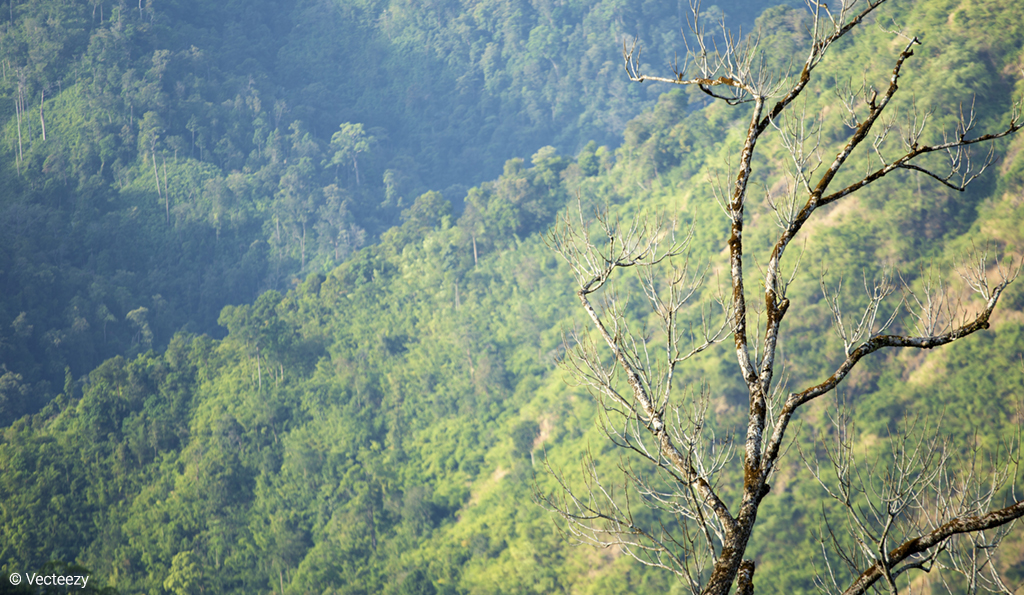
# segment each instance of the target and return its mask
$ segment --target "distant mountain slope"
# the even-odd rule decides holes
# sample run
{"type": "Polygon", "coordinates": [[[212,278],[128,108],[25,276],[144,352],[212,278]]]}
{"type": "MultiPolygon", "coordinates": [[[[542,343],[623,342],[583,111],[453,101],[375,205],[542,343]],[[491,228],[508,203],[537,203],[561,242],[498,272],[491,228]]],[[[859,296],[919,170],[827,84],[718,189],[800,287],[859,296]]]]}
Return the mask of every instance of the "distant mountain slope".
{"type": "MultiPolygon", "coordinates": [[[[627,120],[655,101],[658,91],[627,84],[619,74],[621,39],[637,34],[651,43],[654,62],[666,63],[679,34],[680,6],[591,0],[553,5],[516,0],[425,3],[312,0],[277,2],[178,0],[162,2],[11,0],[0,25],[0,191],[0,356],[13,387],[0,402],[0,425],[41,407],[64,383],[66,367],[77,380],[106,358],[164,346],[177,329],[216,333],[216,316],[224,304],[252,301],[264,289],[285,290],[311,272],[325,273],[398,221],[400,212],[427,188],[442,190],[459,206],[467,187],[498,175],[505,160],[554,144],[573,153],[592,139],[608,144],[618,137],[627,120]]],[[[733,11],[747,22],[767,0],[733,11]]]]}
{"type": "MultiPolygon", "coordinates": [[[[559,369],[563,333],[581,321],[568,272],[546,243],[544,233],[578,193],[585,205],[609,205],[613,214],[664,213],[682,230],[695,223],[694,260],[722,267],[727,223],[710,189],[716,170],[735,152],[747,107],[704,106],[702,97],[674,91],[628,123],[619,149],[587,145],[572,159],[546,146],[528,160],[508,159],[501,176],[467,190],[461,214],[440,193],[424,193],[402,210],[399,223],[337,265],[313,270],[287,292],[270,291],[219,312],[225,339],[178,332],[163,352],[146,351],[146,312],[116,323],[131,327],[137,356],[108,359],[79,384],[70,377],[63,392],[35,416],[20,418],[0,434],[0,563],[4,572],[39,567],[51,558],[78,562],[121,592],[434,593],[672,593],[685,589],[669,575],[639,566],[618,551],[571,547],[532,493],[555,489],[544,460],[577,479],[580,455],[589,450],[610,475],[620,462],[597,425],[597,405],[559,369]]],[[[930,264],[953,280],[956,256],[973,242],[1011,250],[1024,237],[1024,136],[995,146],[993,167],[968,193],[956,194],[911,173],[883,182],[812,221],[806,252],[828,257],[805,263],[790,293],[786,371],[794,384],[829,373],[842,353],[817,283],[847,278],[845,303],[854,309],[865,300],[857,284],[891,262],[913,284],[930,264]]],[[[942,350],[909,356],[881,354],[843,387],[842,396],[857,409],[859,428],[880,441],[903,413],[940,417],[961,445],[975,432],[992,442],[1012,429],[1024,350],[1024,282],[1011,285],[990,330],[942,350]]],[[[1004,124],[1013,95],[1024,90],[1016,71],[1024,61],[1024,7],[1004,1],[940,2],[900,2],[886,14],[924,38],[904,76],[921,111],[932,110],[933,135],[950,125],[959,107],[976,97],[979,130],[1004,124]]],[[[758,593],[814,593],[822,494],[794,450],[768,496],[755,546],[758,593]]],[[[265,208],[268,244],[302,227],[260,200],[259,172],[226,176],[204,160],[175,165],[167,154],[170,187],[196,179],[225,205],[207,240],[212,254],[242,237],[265,208]]],[[[807,103],[808,114],[822,114],[827,147],[846,138],[833,93],[837,81],[886,80],[894,52],[887,28],[870,24],[830,55],[807,103]]],[[[712,422],[723,438],[735,433],[742,395],[724,348],[682,372],[679,386],[706,381],[713,399],[712,422]]],[[[308,160],[316,141],[297,126],[279,163],[281,201],[299,201],[302,177],[287,172],[308,160]]],[[[801,13],[775,8],[765,18],[764,43],[800,45],[801,13]]],[[[750,206],[749,247],[764,247],[775,224],[765,204],[750,206]]],[[[998,562],[1009,580],[1024,581],[1022,548],[1007,547],[998,562]]],[[[811,446],[827,417],[817,408],[801,419],[800,447],[811,446]]],[[[117,197],[131,196],[156,181],[139,162],[117,197]]],[[[756,157],[768,173],[785,155],[778,145],[764,144],[756,157]]],[[[162,203],[150,201],[149,225],[166,225],[162,203]]],[[[35,336],[30,317],[10,327],[26,341],[35,336]]],[[[126,234],[137,226],[127,210],[117,212],[126,234]]],[[[770,189],[783,182],[771,172],[757,182],[770,189]]],[[[189,226],[171,227],[187,246],[189,226]]],[[[867,151],[854,157],[863,166],[873,157],[867,151]]],[[[23,390],[8,378],[0,390],[23,390]]]]}

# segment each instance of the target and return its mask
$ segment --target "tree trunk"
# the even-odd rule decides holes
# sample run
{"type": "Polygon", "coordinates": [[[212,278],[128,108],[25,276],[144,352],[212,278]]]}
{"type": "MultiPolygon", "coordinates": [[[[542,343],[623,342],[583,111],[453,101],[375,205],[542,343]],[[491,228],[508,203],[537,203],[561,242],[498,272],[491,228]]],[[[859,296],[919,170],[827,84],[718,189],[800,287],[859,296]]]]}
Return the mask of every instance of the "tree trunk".
{"type": "Polygon", "coordinates": [[[23,159],[22,139],[21,122],[21,115],[23,111],[21,107],[22,87],[19,82],[18,94],[15,99],[18,135],[18,172],[20,175],[20,163],[23,159]]]}
{"type": "Polygon", "coordinates": [[[165,206],[165,215],[166,221],[169,225],[169,204],[161,191],[160,177],[155,158],[155,147],[151,151],[152,160],[157,192],[158,190],[158,198],[164,198],[165,206]]]}
{"type": "Polygon", "coordinates": [[[45,91],[41,91],[40,112],[41,128],[42,136],[42,140],[45,141],[46,139],[45,123],[44,116],[44,105],[45,91]]]}
{"type": "Polygon", "coordinates": [[[257,345],[256,352],[257,367],[258,377],[258,390],[261,394],[262,388],[262,383],[261,366],[260,361],[261,357],[260,355],[259,348],[257,345]]]}

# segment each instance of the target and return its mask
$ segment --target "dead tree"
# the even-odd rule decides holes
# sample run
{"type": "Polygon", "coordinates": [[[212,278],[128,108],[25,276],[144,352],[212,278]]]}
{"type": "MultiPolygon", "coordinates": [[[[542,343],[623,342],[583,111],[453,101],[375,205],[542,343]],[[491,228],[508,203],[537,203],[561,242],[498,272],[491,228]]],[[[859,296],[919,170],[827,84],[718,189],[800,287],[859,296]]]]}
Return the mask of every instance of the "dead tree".
{"type": "MultiPolygon", "coordinates": [[[[782,259],[815,213],[898,171],[914,171],[962,192],[992,161],[971,162],[971,147],[1016,133],[1022,126],[1019,101],[1001,130],[977,133],[973,109],[960,109],[959,125],[939,142],[926,142],[926,117],[895,118],[893,105],[904,69],[921,40],[895,32],[903,41],[886,84],[841,94],[850,133],[830,147],[822,138],[819,123],[796,106],[830,47],[874,14],[887,0],[841,0],[830,4],[809,0],[810,42],[802,64],[791,73],[775,73],[766,68],[756,36],[739,39],[726,34],[712,47],[694,3],[690,26],[694,34],[685,63],[666,78],[643,73],[638,43],[623,47],[624,67],[630,79],[694,86],[712,98],[749,110],[744,142],[728,187],[719,187],[716,197],[728,217],[729,288],[710,300],[704,281],[708,270],[687,258],[690,235],[677,239],[659,223],[640,219],[625,223],[599,211],[595,221],[585,220],[582,207],[554,230],[550,242],[571,268],[588,327],[567,338],[565,366],[600,402],[604,432],[618,446],[634,452],[643,466],[622,463],[624,481],[618,490],[602,478],[589,454],[584,460],[585,486],[574,485],[555,472],[562,489],[543,500],[565,518],[569,532],[583,542],[619,548],[644,564],[676,572],[695,594],[753,593],[754,561],[744,557],[762,501],[768,494],[796,413],[803,407],[833,391],[864,358],[883,349],[932,349],[986,329],[1002,293],[1018,273],[993,266],[984,255],[965,262],[960,275],[984,304],[973,314],[939,284],[915,291],[894,274],[866,284],[868,307],[851,322],[842,312],[838,296],[823,285],[843,347],[841,362],[831,375],[793,392],[786,388],[777,351],[782,325],[791,306],[786,294],[797,268],[785,275],[782,259]],[[702,386],[680,396],[674,373],[689,359],[730,337],[749,403],[745,435],[734,443],[715,435],[708,418],[709,390],[702,386]],[[766,198],[780,229],[769,251],[753,257],[762,278],[748,288],[744,260],[744,232],[755,151],[771,135],[789,152],[789,196],[766,198]],[[627,269],[635,272],[658,327],[637,324],[611,282],[627,269]],[[856,152],[871,154],[871,168],[856,175],[848,169],[856,152]],[[635,515],[637,501],[661,511],[658,520],[646,523],[635,515]],[[725,477],[734,451],[741,479],[725,477]],[[888,317],[882,312],[890,300],[898,302],[888,317]],[[944,165],[935,166],[934,155],[945,156],[944,165]]],[[[809,461],[814,473],[847,510],[859,550],[851,554],[833,540],[857,579],[844,587],[822,575],[819,585],[825,590],[859,594],[875,587],[897,592],[896,578],[910,570],[928,570],[942,551],[951,556],[944,565],[976,578],[985,567],[993,534],[1024,514],[1024,502],[1014,497],[1010,506],[995,508],[1000,487],[1014,480],[1014,455],[984,483],[977,468],[950,463],[954,447],[943,442],[913,444],[897,436],[890,472],[866,488],[856,488],[848,435],[844,439],[828,451],[834,469],[826,474],[809,461]],[[875,518],[865,519],[860,499],[875,496],[875,518]]],[[[987,584],[1004,589],[996,572],[987,584]]]]}

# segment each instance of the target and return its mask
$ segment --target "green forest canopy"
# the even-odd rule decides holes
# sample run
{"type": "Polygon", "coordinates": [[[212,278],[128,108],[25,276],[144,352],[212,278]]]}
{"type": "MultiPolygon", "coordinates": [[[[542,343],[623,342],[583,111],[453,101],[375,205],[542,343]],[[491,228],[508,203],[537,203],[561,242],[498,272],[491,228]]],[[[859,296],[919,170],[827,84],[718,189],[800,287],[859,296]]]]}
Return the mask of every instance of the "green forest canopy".
{"type": "MultiPolygon", "coordinates": [[[[325,274],[396,223],[417,196],[430,189],[441,191],[460,211],[467,188],[498,175],[506,159],[530,154],[546,144],[573,155],[592,140],[613,147],[628,120],[653,104],[661,90],[630,85],[618,75],[620,39],[637,34],[651,43],[654,63],[667,64],[676,45],[683,7],[661,3],[596,2],[536,3],[513,1],[417,4],[399,1],[339,2],[331,0],[216,2],[181,0],[162,2],[10,0],[0,24],[0,118],[3,122],[0,273],[0,358],[19,386],[0,406],[2,424],[36,410],[61,390],[67,367],[79,379],[108,357],[164,347],[177,330],[218,335],[217,316],[224,304],[250,302],[265,289],[287,290],[310,273],[325,274]]],[[[743,22],[753,21],[749,7],[769,4],[727,0],[720,5],[743,22]]]]}
{"type": "MultiPolygon", "coordinates": [[[[662,89],[592,76],[598,56],[618,57],[582,31],[619,26],[623,14],[676,31],[676,21],[620,6],[456,5],[429,10],[403,5],[171,3],[161,7],[49,2],[11,3],[3,40],[5,106],[3,216],[0,322],[0,402],[6,426],[0,439],[0,563],[5,573],[40,568],[49,560],[78,563],[119,592],[519,593],[534,592],[672,592],[682,587],[667,575],[640,568],[615,552],[569,547],[530,491],[552,489],[542,458],[572,474],[588,447],[610,471],[616,463],[594,421],[596,406],[558,371],[562,331],[574,324],[571,281],[543,238],[555,215],[576,195],[622,214],[665,211],[696,227],[697,259],[717,259],[724,245],[724,220],[709,191],[709,172],[735,149],[744,112],[675,91],[650,102],[662,89]],[[420,89],[389,73],[412,63],[420,89]],[[43,140],[36,97],[41,96],[47,139],[43,140]],[[533,156],[528,161],[502,153],[509,147],[533,156]],[[208,336],[217,323],[229,332],[222,340],[208,336]],[[579,45],[546,49],[545,40],[579,45]]],[[[878,186],[818,224],[810,241],[828,251],[830,275],[874,275],[880,262],[895,262],[910,280],[923,265],[946,269],[973,240],[1019,246],[1024,165],[1019,138],[996,147],[997,170],[962,196],[912,176],[878,186]]],[[[843,389],[866,435],[882,437],[902,414],[946,414],[944,430],[961,437],[977,432],[994,441],[1011,426],[1020,386],[1024,289],[1015,284],[992,331],[932,354],[883,357],[843,389]]],[[[998,1],[900,3],[887,15],[920,28],[925,42],[907,76],[921,109],[933,109],[935,130],[951,122],[958,103],[976,97],[981,125],[998,125],[1020,85],[1013,68],[1024,60],[1024,8],[998,1]]],[[[821,494],[794,455],[773,488],[755,549],[758,592],[813,592],[821,494]]],[[[795,381],[819,376],[840,352],[816,283],[817,261],[794,286],[789,370],[795,381]]],[[[829,56],[828,72],[841,81],[885,72],[889,34],[872,25],[829,56]]],[[[728,433],[741,409],[739,380],[725,372],[723,351],[680,381],[706,380],[714,395],[716,425],[728,433]]],[[[799,41],[798,15],[778,7],[762,18],[767,43],[799,41]]],[[[1006,547],[999,561],[1008,579],[1024,580],[1024,547],[1006,547]]],[[[809,110],[830,101],[827,76],[809,110]]],[[[804,441],[824,426],[809,415],[804,441]]]]}

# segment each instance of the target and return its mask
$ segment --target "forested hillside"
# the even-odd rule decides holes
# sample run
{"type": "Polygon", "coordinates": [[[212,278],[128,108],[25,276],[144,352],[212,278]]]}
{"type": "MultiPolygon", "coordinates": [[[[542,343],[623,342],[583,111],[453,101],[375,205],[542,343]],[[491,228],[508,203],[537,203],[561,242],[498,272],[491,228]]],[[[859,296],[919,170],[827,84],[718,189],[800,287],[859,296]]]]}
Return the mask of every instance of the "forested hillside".
{"type": "MultiPolygon", "coordinates": [[[[96,584],[125,593],[684,593],[686,584],[611,549],[575,548],[535,497],[558,489],[544,461],[579,482],[581,454],[590,451],[601,469],[615,474],[619,458],[596,423],[598,406],[561,368],[564,333],[584,323],[567,269],[545,235],[576,198],[625,218],[641,212],[664,214],[680,234],[693,227],[693,262],[710,263],[710,280],[724,268],[728,222],[712,192],[717,172],[738,153],[750,107],[708,103],[701,94],[627,82],[621,75],[621,36],[638,32],[649,48],[649,71],[669,66],[683,6],[629,3],[175,2],[122,4],[11,1],[3,38],[0,345],[0,571],[29,572],[52,560],[88,567],[96,584]]],[[[993,145],[993,167],[962,195],[912,171],[884,180],[812,222],[805,252],[826,256],[803,264],[789,295],[795,313],[787,320],[786,371],[793,385],[830,374],[843,352],[818,281],[848,280],[843,297],[854,308],[866,300],[859,285],[889,263],[912,285],[933,269],[956,285],[956,259],[974,244],[1017,255],[1024,235],[1024,136],[993,145]]],[[[1005,0],[899,0],[829,53],[806,104],[834,143],[848,135],[833,91],[845,83],[886,81],[898,50],[891,29],[904,25],[924,41],[904,71],[905,111],[931,112],[928,135],[954,127],[961,106],[974,102],[980,131],[1004,126],[1015,94],[1024,93],[1024,6],[1005,0]]],[[[870,452],[906,413],[926,415],[963,443],[994,444],[1013,431],[1024,349],[1024,281],[1009,286],[989,330],[932,353],[881,353],[841,388],[870,452]]],[[[820,513],[829,507],[797,451],[813,452],[830,404],[812,409],[762,509],[756,543],[757,593],[813,593],[821,564],[820,513]]],[[[710,420],[723,439],[740,432],[746,399],[725,347],[679,376],[679,387],[704,382],[713,396],[710,420]]],[[[807,36],[806,12],[779,5],[757,20],[770,67],[785,69],[807,36]]],[[[1018,534],[996,560],[1008,582],[1024,582],[1024,542],[1018,534]]],[[[767,204],[750,207],[749,247],[767,246],[775,222],[767,204]]],[[[750,18],[752,3],[724,3],[706,10],[750,18]]],[[[756,156],[769,172],[785,153],[769,143],[756,156]]],[[[769,174],[757,182],[768,189],[785,183],[769,174]]],[[[874,155],[865,150],[854,157],[865,169],[874,155]]]]}
{"type": "MultiPolygon", "coordinates": [[[[0,424],[35,411],[61,390],[67,374],[78,380],[108,357],[162,349],[177,330],[217,334],[216,316],[225,304],[248,302],[267,289],[287,290],[309,273],[325,274],[400,220],[398,215],[426,190],[442,191],[459,209],[467,187],[499,175],[503,161],[551,145],[573,155],[592,139],[613,147],[628,120],[653,103],[660,91],[630,85],[620,75],[620,41],[635,34],[653,43],[652,61],[665,65],[676,48],[682,6],[589,1],[568,3],[488,2],[440,3],[299,1],[277,2],[143,2],[10,0],[0,27],[0,108],[3,166],[0,206],[0,357],[8,374],[0,401],[0,424]]],[[[750,23],[753,16],[734,2],[722,5],[750,23]]]]}

